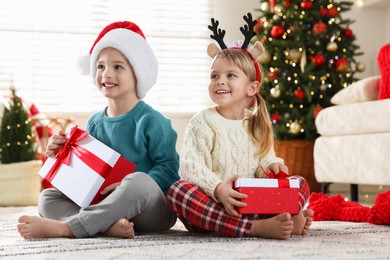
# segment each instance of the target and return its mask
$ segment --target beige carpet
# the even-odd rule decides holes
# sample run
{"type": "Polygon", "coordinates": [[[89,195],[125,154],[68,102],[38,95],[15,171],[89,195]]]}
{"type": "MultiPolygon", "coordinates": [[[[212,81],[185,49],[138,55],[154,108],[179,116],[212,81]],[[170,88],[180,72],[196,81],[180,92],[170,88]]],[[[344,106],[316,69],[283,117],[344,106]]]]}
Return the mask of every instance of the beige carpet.
{"type": "Polygon", "coordinates": [[[158,259],[390,259],[390,226],[379,226],[363,223],[335,222],[314,222],[309,235],[304,237],[300,236],[294,236],[286,241],[250,238],[242,239],[222,237],[214,234],[201,235],[188,233],[179,221],[170,231],[150,234],[137,234],[134,240],[101,238],[79,239],[40,239],[27,241],[20,238],[16,230],[17,218],[22,214],[36,214],[36,207],[2,207],[0,211],[0,258],[13,259],[158,259]]]}

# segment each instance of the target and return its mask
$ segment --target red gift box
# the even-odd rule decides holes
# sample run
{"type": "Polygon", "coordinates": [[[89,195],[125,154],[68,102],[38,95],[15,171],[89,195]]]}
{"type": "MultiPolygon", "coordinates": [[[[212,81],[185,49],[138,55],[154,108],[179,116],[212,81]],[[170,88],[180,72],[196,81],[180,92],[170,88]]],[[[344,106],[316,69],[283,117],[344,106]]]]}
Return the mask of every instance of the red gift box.
{"type": "Polygon", "coordinates": [[[240,201],[247,203],[247,207],[237,207],[236,209],[239,214],[278,214],[286,212],[293,214],[297,214],[299,211],[299,180],[295,179],[277,179],[255,178],[238,178],[234,184],[235,189],[240,192],[248,195],[247,199],[243,199],[240,201]]]}
{"type": "Polygon", "coordinates": [[[67,141],[60,151],[56,155],[56,157],[48,157],[38,174],[67,196],[81,207],[86,207],[90,205],[95,204],[102,200],[105,196],[101,195],[100,191],[112,184],[120,181],[127,175],[131,173],[136,169],[136,165],[127,160],[114,150],[75,126],[70,126],[66,132],[67,141]]]}

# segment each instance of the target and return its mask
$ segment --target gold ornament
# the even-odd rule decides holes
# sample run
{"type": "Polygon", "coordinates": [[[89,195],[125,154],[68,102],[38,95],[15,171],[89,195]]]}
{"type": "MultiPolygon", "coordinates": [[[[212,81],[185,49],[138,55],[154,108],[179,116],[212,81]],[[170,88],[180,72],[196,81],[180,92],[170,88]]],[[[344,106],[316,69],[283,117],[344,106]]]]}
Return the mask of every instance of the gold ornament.
{"type": "Polygon", "coordinates": [[[356,65],[356,71],[361,72],[363,72],[364,71],[366,67],[365,66],[362,62],[358,62],[356,65]]]}
{"type": "Polygon", "coordinates": [[[266,50],[264,52],[257,60],[260,64],[266,64],[270,62],[271,58],[271,57],[270,53],[266,50]]]}
{"type": "Polygon", "coordinates": [[[298,134],[301,130],[301,126],[298,121],[295,121],[290,124],[289,132],[293,134],[298,134]]]}
{"type": "Polygon", "coordinates": [[[329,42],[327,46],[327,50],[332,52],[336,51],[338,47],[337,43],[333,42],[329,42]]]}
{"type": "Polygon", "coordinates": [[[301,59],[302,55],[302,53],[297,49],[291,49],[289,52],[288,57],[289,59],[295,63],[296,63],[301,59]]]}
{"type": "Polygon", "coordinates": [[[268,2],[264,2],[260,5],[260,9],[265,12],[268,12],[270,7],[268,2]]]}
{"type": "Polygon", "coordinates": [[[278,98],[280,96],[281,92],[279,88],[277,87],[275,87],[271,89],[270,92],[271,96],[274,98],[278,98]]]}
{"type": "Polygon", "coordinates": [[[300,67],[302,72],[304,72],[306,63],[307,63],[306,50],[304,49],[302,53],[302,54],[300,62],[300,67]]]}

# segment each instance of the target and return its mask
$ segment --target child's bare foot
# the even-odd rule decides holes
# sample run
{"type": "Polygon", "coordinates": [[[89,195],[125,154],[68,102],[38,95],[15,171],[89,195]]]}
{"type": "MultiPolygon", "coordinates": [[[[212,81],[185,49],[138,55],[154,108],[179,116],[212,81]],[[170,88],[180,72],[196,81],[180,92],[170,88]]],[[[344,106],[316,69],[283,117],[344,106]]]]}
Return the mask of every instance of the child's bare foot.
{"type": "Polygon", "coordinates": [[[24,215],[19,218],[17,228],[21,236],[25,239],[42,238],[65,237],[74,237],[67,223],[63,221],[42,218],[37,216],[30,216],[24,215]]]}
{"type": "Polygon", "coordinates": [[[289,238],[291,234],[293,227],[293,222],[290,213],[282,213],[271,218],[258,220],[254,220],[251,229],[250,234],[253,236],[268,238],[278,239],[282,239],[284,240],[289,238]]]}
{"type": "Polygon", "coordinates": [[[134,238],[135,234],[134,229],[134,223],[124,218],[117,220],[107,231],[106,231],[102,233],[102,235],[110,237],[127,238],[131,239],[134,238]]]}
{"type": "Polygon", "coordinates": [[[313,220],[312,217],[314,214],[313,210],[309,209],[306,209],[297,214],[292,217],[294,223],[293,227],[292,234],[299,235],[307,235],[308,233],[308,231],[311,225],[313,220]]]}

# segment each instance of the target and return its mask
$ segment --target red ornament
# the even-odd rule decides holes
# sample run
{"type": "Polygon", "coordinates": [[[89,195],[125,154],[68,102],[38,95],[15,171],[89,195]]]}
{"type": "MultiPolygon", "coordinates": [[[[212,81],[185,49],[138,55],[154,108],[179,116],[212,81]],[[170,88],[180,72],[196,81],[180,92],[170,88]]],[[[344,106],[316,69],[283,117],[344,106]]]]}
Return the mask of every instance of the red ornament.
{"type": "Polygon", "coordinates": [[[353,33],[351,29],[347,28],[346,28],[343,33],[345,34],[343,35],[347,38],[348,38],[352,37],[353,33]]]}
{"type": "Polygon", "coordinates": [[[317,67],[323,66],[325,63],[326,62],[324,56],[320,54],[315,54],[315,55],[311,57],[311,62],[316,64],[317,67]]]}
{"type": "Polygon", "coordinates": [[[299,88],[294,91],[294,95],[297,99],[302,100],[305,98],[305,92],[300,88],[299,88]]]}
{"type": "Polygon", "coordinates": [[[324,33],[327,31],[327,27],[326,24],[321,21],[319,22],[314,24],[313,26],[313,30],[316,35],[324,33]]]}
{"type": "Polygon", "coordinates": [[[312,114],[314,119],[316,119],[316,118],[318,114],[318,113],[324,108],[319,105],[316,105],[313,109],[313,114],[312,114]]]}
{"type": "Polygon", "coordinates": [[[338,11],[336,7],[333,7],[328,10],[328,15],[331,17],[336,17],[338,15],[338,11]]]}
{"type": "Polygon", "coordinates": [[[271,120],[273,124],[279,124],[281,122],[280,118],[281,118],[280,114],[277,112],[273,114],[272,113],[271,120]]]}
{"type": "Polygon", "coordinates": [[[321,15],[325,17],[328,16],[328,9],[326,8],[320,8],[319,11],[321,15]]]}
{"type": "Polygon", "coordinates": [[[283,2],[283,6],[287,8],[291,7],[292,5],[292,0],[284,0],[283,2]]]}
{"type": "Polygon", "coordinates": [[[262,28],[264,23],[262,19],[258,18],[256,19],[256,23],[254,27],[254,31],[258,34],[259,34],[262,28]]]}
{"type": "Polygon", "coordinates": [[[274,79],[278,78],[279,75],[278,74],[276,71],[271,71],[268,73],[268,77],[271,79],[274,79]]]}
{"type": "Polygon", "coordinates": [[[312,1],[310,0],[304,0],[300,5],[302,9],[306,11],[312,9],[313,5],[312,1]]]}
{"type": "Polygon", "coordinates": [[[348,63],[347,59],[343,58],[339,58],[336,62],[335,60],[334,66],[336,71],[340,73],[343,73],[347,72],[347,71],[349,67],[349,61],[348,63]]]}
{"type": "Polygon", "coordinates": [[[279,25],[274,25],[271,30],[271,36],[274,38],[278,38],[282,36],[285,32],[284,27],[279,25]]]}

